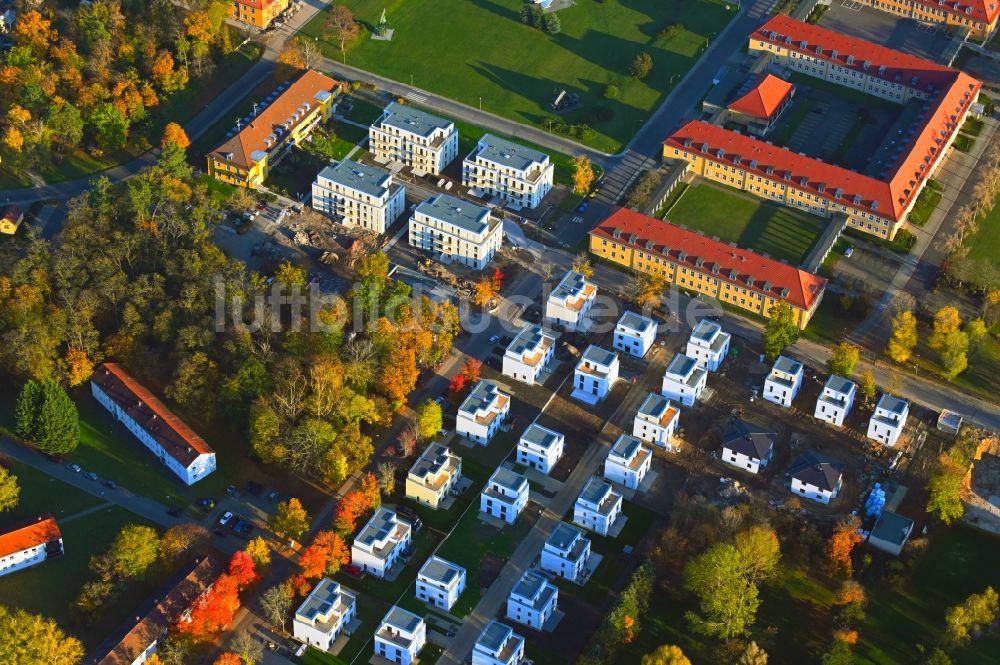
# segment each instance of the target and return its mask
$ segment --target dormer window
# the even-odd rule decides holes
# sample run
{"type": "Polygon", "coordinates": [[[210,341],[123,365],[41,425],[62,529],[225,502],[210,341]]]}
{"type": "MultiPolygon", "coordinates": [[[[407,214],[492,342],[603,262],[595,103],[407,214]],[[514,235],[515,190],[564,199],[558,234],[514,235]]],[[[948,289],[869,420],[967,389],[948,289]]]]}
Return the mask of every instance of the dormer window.
{"type": "Polygon", "coordinates": [[[725,157],[725,152],[724,150],[720,148],[721,149],[716,150],[716,156],[721,159],[725,157]]]}
{"type": "Polygon", "coordinates": [[[798,43],[801,49],[805,49],[808,47],[808,43],[806,40],[802,40],[798,43]]]}
{"type": "Polygon", "coordinates": [[[690,138],[685,138],[683,142],[684,147],[689,148],[693,145],[693,140],[690,138]]]}
{"type": "Polygon", "coordinates": [[[612,236],[617,239],[621,237],[621,230],[617,227],[612,230],[612,236]]]}
{"type": "Polygon", "coordinates": [[[878,73],[880,76],[884,76],[887,70],[887,69],[884,65],[880,65],[878,68],[878,73]]]}
{"type": "Polygon", "coordinates": [[[855,205],[860,204],[862,199],[860,195],[856,194],[852,197],[852,201],[855,205]]]}
{"type": "Polygon", "coordinates": [[[654,241],[650,239],[646,241],[645,245],[646,249],[652,251],[655,245],[654,241]]]}
{"type": "Polygon", "coordinates": [[[758,164],[757,160],[751,160],[749,164],[750,168],[752,169],[756,169],[758,165],[758,164]]]}
{"type": "Polygon", "coordinates": [[[738,275],[737,271],[734,269],[730,269],[728,272],[728,276],[730,280],[736,280],[738,275]]]}
{"type": "Polygon", "coordinates": [[[866,60],[862,62],[862,67],[865,71],[869,71],[871,65],[870,61],[866,60]]]}
{"type": "Polygon", "coordinates": [[[853,55],[848,55],[846,58],[846,63],[849,65],[853,65],[855,61],[855,59],[853,55]]]}
{"type": "Polygon", "coordinates": [[[871,206],[870,206],[872,210],[877,210],[879,205],[879,203],[876,199],[871,202],[871,206]]]}
{"type": "Polygon", "coordinates": [[[628,237],[628,241],[630,245],[634,245],[637,241],[637,237],[635,233],[630,233],[628,237]]]}
{"type": "Polygon", "coordinates": [[[698,257],[695,261],[695,263],[696,267],[701,268],[704,266],[704,258],[700,257],[698,257]]]}
{"type": "Polygon", "coordinates": [[[808,185],[809,181],[807,177],[800,177],[799,180],[799,184],[804,187],[808,185]]]}

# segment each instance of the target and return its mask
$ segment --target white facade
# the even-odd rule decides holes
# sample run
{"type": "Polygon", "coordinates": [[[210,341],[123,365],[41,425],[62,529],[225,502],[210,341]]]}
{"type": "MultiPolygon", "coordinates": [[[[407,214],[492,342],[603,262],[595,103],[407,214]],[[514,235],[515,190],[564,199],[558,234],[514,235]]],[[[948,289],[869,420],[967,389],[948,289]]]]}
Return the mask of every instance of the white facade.
{"type": "Polygon", "coordinates": [[[637,490],[651,467],[652,452],[641,445],[641,440],[623,433],[610,449],[604,465],[604,477],[608,480],[622,485],[629,489],[637,490]]]}
{"type": "Polygon", "coordinates": [[[96,400],[118,420],[171,471],[187,485],[191,485],[216,470],[216,453],[182,421],[165,407],[160,401],[125,372],[121,366],[115,363],[104,363],[94,373],[91,380],[92,393],[96,400]]]}
{"type": "Polygon", "coordinates": [[[48,516],[38,518],[29,523],[0,534],[0,576],[7,575],[44,562],[49,558],[60,556],[64,553],[62,536],[54,517],[48,516]]]}
{"type": "Polygon", "coordinates": [[[352,545],[351,556],[352,564],[362,570],[381,578],[385,577],[389,570],[397,563],[404,552],[409,548],[412,538],[412,529],[409,523],[399,518],[394,511],[383,506],[378,508],[373,516],[358,534],[352,545]]]}
{"type": "Polygon", "coordinates": [[[613,335],[613,348],[639,358],[644,357],[655,341],[657,326],[656,322],[652,319],[627,310],[618,321],[613,335]]]}
{"type": "Polygon", "coordinates": [[[557,607],[558,601],[558,589],[541,574],[529,568],[515,586],[508,597],[506,612],[506,618],[528,626],[541,631],[545,623],[550,618],[557,607]]]}
{"type": "Polygon", "coordinates": [[[880,399],[872,416],[871,417],[867,434],[868,438],[878,441],[889,448],[895,446],[905,426],[908,417],[909,405],[907,401],[884,393],[880,399]]]}
{"type": "Polygon", "coordinates": [[[385,616],[374,636],[374,651],[376,655],[401,665],[411,665],[417,658],[419,653],[426,643],[426,624],[422,618],[397,606],[393,606],[385,616]]]}
{"type": "Polygon", "coordinates": [[[856,392],[856,384],[842,377],[832,374],[828,379],[821,394],[818,398],[814,414],[816,418],[837,426],[842,426],[846,417],[852,408],[855,400],[856,392]]]}
{"type": "Polygon", "coordinates": [[[585,576],[591,552],[591,541],[584,537],[582,532],[576,527],[560,522],[556,526],[543,548],[540,560],[540,566],[542,570],[575,582],[581,582],[585,576]]]}
{"type": "Polygon", "coordinates": [[[803,364],[783,355],[778,357],[765,381],[764,387],[763,398],[768,401],[786,407],[790,407],[801,387],[804,374],[803,364]]]}
{"type": "Polygon", "coordinates": [[[438,194],[420,203],[415,209],[409,221],[409,244],[414,247],[432,253],[435,259],[444,263],[458,262],[476,270],[482,270],[501,248],[503,241],[503,226],[500,219],[492,214],[488,208],[445,194],[438,194]]]}
{"type": "Polygon", "coordinates": [[[545,304],[545,321],[550,324],[558,324],[571,331],[586,330],[591,324],[589,315],[597,294],[597,287],[579,272],[569,271],[551,292],[548,297],[545,304]]]}
{"type": "Polygon", "coordinates": [[[510,397],[499,390],[495,383],[485,380],[480,380],[459,407],[456,419],[456,433],[482,445],[487,445],[499,429],[510,410],[510,397]]]}
{"type": "Polygon", "coordinates": [[[343,589],[340,584],[330,579],[325,578],[320,580],[295,612],[292,624],[294,638],[322,651],[329,651],[330,647],[356,617],[356,595],[343,589]]]}
{"type": "Polygon", "coordinates": [[[505,351],[502,363],[502,374],[527,384],[534,385],[541,382],[541,375],[550,362],[554,355],[556,338],[552,335],[545,332],[541,326],[529,324],[524,327],[511,342],[505,351]]]}
{"type": "Polygon", "coordinates": [[[611,390],[614,384],[618,380],[620,363],[616,353],[591,345],[585,350],[576,366],[574,377],[574,389],[572,393],[572,397],[590,404],[595,404],[605,397],[611,390]]]}
{"type": "Polygon", "coordinates": [[[466,157],[463,163],[462,184],[479,196],[499,196],[511,209],[535,208],[552,188],[554,167],[546,154],[486,133],[479,141],[475,150],[466,157]]]}
{"type": "Polygon", "coordinates": [[[431,604],[449,612],[466,588],[466,572],[464,568],[437,556],[431,556],[424,564],[420,570],[416,581],[416,598],[423,602],[431,604]]]}
{"type": "Polygon", "coordinates": [[[411,106],[394,103],[388,105],[381,116],[369,129],[369,149],[375,159],[383,163],[397,162],[410,167],[418,174],[424,173],[439,174],[458,154],[458,132],[452,122],[415,109],[411,106]]]}
{"type": "Polygon", "coordinates": [[[517,448],[517,463],[537,470],[548,475],[563,455],[565,439],[563,435],[533,422],[520,437],[517,448]]]}
{"type": "Polygon", "coordinates": [[[447,497],[461,477],[462,458],[452,453],[448,447],[438,442],[432,442],[422,453],[408,472],[405,485],[405,497],[434,509],[447,497]]]}
{"type": "Polygon", "coordinates": [[[789,470],[791,478],[790,489],[792,494],[822,504],[827,504],[838,497],[842,486],[842,465],[837,463],[821,459],[812,452],[806,451],[793,463],[789,470]]]}
{"type": "Polygon", "coordinates": [[[526,506],[529,498],[529,486],[527,480],[522,476],[504,467],[499,467],[492,475],[481,493],[480,511],[504,521],[509,524],[513,524],[526,506]]]}
{"type": "Polygon", "coordinates": [[[574,505],[573,522],[578,525],[601,535],[608,535],[610,530],[621,514],[622,508],[622,495],[614,491],[613,487],[607,482],[599,478],[592,477],[584,487],[574,505]]]}
{"type": "Polygon", "coordinates": [[[474,645],[472,656],[471,665],[520,665],[524,659],[524,638],[514,632],[511,628],[500,622],[495,620],[487,624],[474,645]]]}
{"type": "Polygon", "coordinates": [[[742,470],[755,474],[768,465],[773,458],[775,434],[755,427],[743,420],[737,420],[725,430],[722,439],[722,461],[742,470]]]}
{"type": "Polygon", "coordinates": [[[695,359],[699,366],[713,372],[717,370],[728,353],[730,347],[731,335],[723,331],[720,325],[707,319],[702,319],[693,330],[686,347],[686,355],[695,359]]]}
{"type": "Polygon", "coordinates": [[[672,448],[672,443],[679,421],[679,410],[672,405],[669,399],[656,393],[650,393],[641,405],[634,421],[632,435],[638,438],[668,450],[672,448]]]}
{"type": "Polygon", "coordinates": [[[661,385],[661,394],[665,397],[686,406],[692,406],[701,396],[707,384],[707,371],[699,366],[694,358],[678,353],[673,358],[666,368],[661,385]]]}
{"type": "Polygon", "coordinates": [[[392,172],[345,159],[338,163],[324,168],[318,175],[312,186],[312,207],[348,227],[359,227],[380,234],[384,233],[405,209],[405,187],[393,181],[392,172]]]}

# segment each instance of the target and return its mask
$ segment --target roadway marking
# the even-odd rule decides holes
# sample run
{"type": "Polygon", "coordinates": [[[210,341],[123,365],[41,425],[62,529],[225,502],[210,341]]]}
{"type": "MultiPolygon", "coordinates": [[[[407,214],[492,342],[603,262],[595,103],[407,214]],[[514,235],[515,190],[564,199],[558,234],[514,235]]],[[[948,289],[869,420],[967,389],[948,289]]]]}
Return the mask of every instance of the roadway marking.
{"type": "Polygon", "coordinates": [[[410,91],[403,96],[408,99],[414,102],[419,103],[423,103],[427,101],[427,96],[414,91],[410,91]]]}
{"type": "Polygon", "coordinates": [[[575,216],[571,219],[572,223],[582,223],[584,218],[581,216],[575,216]]]}

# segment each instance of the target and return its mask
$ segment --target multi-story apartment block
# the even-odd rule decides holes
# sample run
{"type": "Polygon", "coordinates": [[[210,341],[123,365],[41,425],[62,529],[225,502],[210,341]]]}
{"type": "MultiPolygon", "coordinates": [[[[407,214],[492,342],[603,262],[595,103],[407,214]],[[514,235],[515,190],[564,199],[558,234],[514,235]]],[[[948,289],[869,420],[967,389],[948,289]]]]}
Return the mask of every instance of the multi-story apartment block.
{"type": "Polygon", "coordinates": [[[817,400],[814,416],[819,419],[838,426],[842,426],[846,417],[852,408],[854,403],[857,390],[854,382],[837,375],[831,375],[828,379],[821,394],[817,400]]]}
{"type": "Polygon", "coordinates": [[[480,511],[504,521],[509,524],[513,524],[526,506],[529,498],[529,485],[525,477],[505,467],[499,467],[495,471],[481,492],[480,511]]]}
{"type": "Polygon", "coordinates": [[[870,6],[881,11],[927,23],[938,23],[948,26],[955,26],[969,30],[969,39],[979,41],[986,39],[996,28],[1000,14],[1000,5],[994,0],[962,0],[958,2],[950,0],[858,0],[861,4],[870,6]]]}
{"type": "Polygon", "coordinates": [[[503,241],[503,226],[500,219],[492,214],[488,208],[445,194],[438,194],[420,203],[409,220],[409,245],[431,253],[441,262],[457,262],[481,271],[500,249],[503,241]]]}
{"type": "Polygon", "coordinates": [[[597,287],[579,272],[569,271],[549,294],[545,304],[545,321],[553,326],[557,324],[570,331],[585,330],[591,325],[589,314],[597,294],[597,287]]]}
{"type": "Polygon", "coordinates": [[[907,401],[893,396],[885,392],[880,399],[870,420],[867,434],[868,438],[878,441],[889,448],[895,446],[905,426],[908,417],[909,405],[907,401]]]}
{"type": "Polygon", "coordinates": [[[374,654],[399,665],[412,665],[417,659],[419,653],[426,644],[426,624],[422,618],[406,610],[394,605],[385,616],[374,636],[374,654]]]}
{"type": "Polygon", "coordinates": [[[584,487],[574,505],[573,522],[578,525],[601,535],[607,535],[621,514],[622,508],[622,495],[615,491],[610,483],[593,476],[584,487]]]}
{"type": "Polygon", "coordinates": [[[448,447],[438,442],[432,442],[417,459],[407,474],[405,485],[405,497],[436,510],[461,478],[462,466],[462,458],[452,453],[448,447]]]}
{"type": "Polygon", "coordinates": [[[549,572],[574,582],[582,582],[587,572],[587,566],[591,552],[591,543],[579,529],[560,521],[556,526],[543,547],[540,560],[540,566],[543,571],[549,572]]]}
{"type": "Polygon", "coordinates": [[[510,397],[499,390],[495,383],[480,379],[459,407],[456,419],[456,433],[482,445],[487,445],[499,429],[510,410],[510,397]]]}
{"type": "Polygon", "coordinates": [[[424,564],[418,573],[416,584],[416,598],[423,602],[431,604],[449,612],[466,588],[466,572],[464,568],[437,556],[431,556],[424,564]]]}
{"type": "Polygon", "coordinates": [[[738,419],[727,427],[723,435],[721,443],[722,449],[722,461],[733,466],[749,472],[755,474],[768,465],[773,458],[776,433],[766,431],[741,419],[738,419]]]}
{"type": "Polygon", "coordinates": [[[790,305],[800,328],[804,328],[818,306],[826,285],[825,279],[784,263],[649,216],[623,208],[617,210],[590,232],[590,251],[594,255],[638,272],[664,276],[669,282],[685,290],[716,298],[725,303],[766,317],[774,303],[784,302],[790,305]]]}
{"type": "Polygon", "coordinates": [[[55,519],[51,514],[36,518],[0,533],[0,577],[41,563],[64,553],[62,534],[55,519]]]}
{"type": "Polygon", "coordinates": [[[842,484],[842,472],[845,465],[825,459],[810,451],[805,451],[793,463],[788,471],[791,478],[790,489],[793,495],[802,497],[819,503],[827,504],[838,497],[842,484]]]}
{"type": "Polygon", "coordinates": [[[652,459],[652,452],[641,445],[641,439],[625,434],[621,434],[609,451],[604,466],[604,477],[608,480],[620,484],[629,489],[637,490],[643,481],[650,468],[652,459]]]}
{"type": "Polygon", "coordinates": [[[768,401],[786,407],[790,407],[801,387],[804,375],[804,369],[802,363],[782,355],[777,358],[764,384],[763,398],[768,401]]]}
{"type": "Polygon", "coordinates": [[[565,442],[564,435],[533,422],[524,432],[519,439],[516,458],[518,464],[535,469],[545,474],[549,474],[552,469],[563,455],[565,442]]]}
{"type": "Polygon", "coordinates": [[[356,617],[356,598],[355,594],[342,588],[338,582],[324,577],[315,586],[296,611],[292,621],[293,635],[296,639],[322,651],[328,651],[341,634],[345,634],[349,625],[356,617]]]}
{"type": "Polygon", "coordinates": [[[619,320],[615,328],[613,339],[613,347],[635,357],[644,357],[655,341],[657,326],[656,322],[652,319],[630,311],[626,311],[619,320]]]}
{"type": "Polygon", "coordinates": [[[620,363],[616,353],[591,345],[585,350],[576,366],[574,376],[574,389],[571,396],[589,404],[596,404],[608,394],[618,379],[620,363]]]}
{"type": "Polygon", "coordinates": [[[523,624],[540,631],[558,606],[558,589],[541,574],[529,568],[512,590],[508,598],[506,610],[506,617],[511,620],[523,624]]]}
{"type": "Polygon", "coordinates": [[[374,158],[381,162],[398,162],[413,169],[417,175],[426,173],[438,175],[458,154],[458,132],[452,122],[424,112],[407,105],[403,105],[393,102],[386,107],[380,117],[369,129],[369,148],[374,158]]]}
{"type": "Polygon", "coordinates": [[[850,227],[890,240],[901,227],[928,179],[935,174],[980,92],[980,82],[963,73],[935,63],[779,14],[749,35],[750,54],[769,54],[775,64],[829,83],[861,91],[900,104],[915,100],[923,105],[916,126],[900,142],[888,163],[874,176],[837,166],[783,147],[698,120],[687,123],[664,141],[664,159],[684,159],[695,174],[821,216],[844,214],[850,227]]]}
{"type": "Polygon", "coordinates": [[[737,97],[727,107],[729,121],[746,127],[750,133],[761,136],[766,135],[783,112],[790,104],[794,91],[794,85],[772,74],[762,74],[746,82],[750,89],[740,90],[737,97]]]}
{"type": "Polygon", "coordinates": [[[512,340],[505,351],[502,363],[502,374],[530,385],[534,385],[541,382],[540,377],[554,355],[556,338],[544,330],[540,325],[527,324],[512,340]]]}
{"type": "Polygon", "coordinates": [[[475,150],[466,157],[463,163],[462,183],[478,196],[497,196],[504,200],[511,209],[536,208],[553,186],[554,167],[547,154],[486,133],[479,141],[475,150]]]}
{"type": "Polygon", "coordinates": [[[394,181],[391,172],[375,167],[345,159],[334,165],[328,166],[321,170],[312,186],[312,208],[330,216],[336,221],[348,227],[360,227],[378,234],[384,233],[405,209],[405,188],[394,181]]]}
{"type": "Polygon", "coordinates": [[[707,385],[707,371],[699,366],[695,359],[678,352],[668,364],[663,377],[661,387],[661,394],[665,397],[686,406],[693,406],[700,397],[707,385]]]}
{"type": "Polygon", "coordinates": [[[118,420],[171,471],[187,485],[191,485],[216,470],[216,454],[209,445],[158,399],[130,375],[119,364],[108,362],[98,367],[91,379],[92,393],[96,400],[118,420]]]}
{"type": "Polygon", "coordinates": [[[672,440],[677,429],[679,418],[679,412],[671,403],[669,399],[656,393],[649,393],[637,412],[633,426],[633,436],[668,450],[672,448],[672,440]]]}
{"type": "Polygon", "coordinates": [[[267,178],[272,165],[289,148],[302,142],[318,124],[327,120],[333,112],[333,103],[339,87],[339,82],[317,72],[308,70],[286,88],[284,83],[267,98],[255,114],[240,121],[240,127],[218,147],[207,155],[207,173],[216,179],[229,184],[255,189],[259,189],[267,178]]]}
{"type": "Polygon", "coordinates": [[[383,579],[409,548],[412,541],[412,528],[409,522],[401,519],[394,511],[383,506],[378,508],[373,516],[357,535],[352,545],[351,556],[352,565],[383,579]]]}
{"type": "Polygon", "coordinates": [[[290,0],[233,0],[230,13],[232,20],[260,30],[269,27],[272,21],[288,8],[290,0]]]}
{"type": "Polygon", "coordinates": [[[508,626],[495,620],[487,624],[477,640],[473,648],[471,665],[520,665],[524,660],[524,638],[516,633],[508,626]]]}
{"type": "Polygon", "coordinates": [[[731,337],[730,333],[723,332],[721,326],[717,323],[708,319],[702,319],[694,328],[687,344],[686,351],[687,356],[695,359],[699,366],[713,372],[717,371],[722,362],[728,353],[730,345],[731,337]]]}

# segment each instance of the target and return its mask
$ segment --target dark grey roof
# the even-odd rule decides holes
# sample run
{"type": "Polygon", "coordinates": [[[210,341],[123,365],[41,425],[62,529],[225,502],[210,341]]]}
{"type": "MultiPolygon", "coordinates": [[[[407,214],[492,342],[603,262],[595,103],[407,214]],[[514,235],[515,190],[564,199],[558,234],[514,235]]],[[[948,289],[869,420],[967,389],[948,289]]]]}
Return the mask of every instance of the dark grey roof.
{"type": "Polygon", "coordinates": [[[594,364],[604,366],[609,366],[615,362],[617,354],[597,346],[591,345],[584,351],[581,358],[581,362],[588,361],[594,364]]]}
{"type": "Polygon", "coordinates": [[[784,355],[780,355],[776,360],[773,367],[773,371],[789,374],[798,374],[804,369],[801,363],[784,355]]]}
{"type": "Polygon", "coordinates": [[[890,511],[883,511],[877,521],[871,532],[870,537],[900,545],[904,544],[909,535],[912,531],[914,525],[914,521],[908,518],[890,511]]]}
{"type": "Polygon", "coordinates": [[[536,164],[541,165],[547,164],[549,160],[548,155],[544,153],[487,133],[479,141],[475,150],[468,156],[468,160],[473,161],[478,158],[520,171],[526,171],[536,164]]]}
{"type": "Polygon", "coordinates": [[[618,438],[611,448],[609,454],[615,456],[628,460],[641,448],[641,440],[633,436],[623,433],[618,438]]]}
{"type": "Polygon", "coordinates": [[[716,335],[722,332],[721,326],[717,323],[708,319],[702,319],[695,327],[692,332],[692,337],[700,340],[710,345],[716,335]]]}
{"type": "Polygon", "coordinates": [[[669,374],[686,378],[693,370],[698,363],[695,359],[678,352],[673,358],[669,364],[666,371],[669,374]]]}
{"type": "Polygon", "coordinates": [[[426,138],[431,136],[437,130],[450,130],[453,126],[452,122],[416,109],[411,106],[403,105],[393,102],[386,107],[380,120],[377,124],[383,124],[395,127],[404,131],[419,135],[426,138]]]}
{"type": "Polygon", "coordinates": [[[506,642],[513,633],[512,629],[499,621],[493,620],[484,629],[477,640],[477,644],[481,646],[486,650],[492,653],[495,653],[501,650],[506,642]]]}
{"type": "Polygon", "coordinates": [[[618,325],[623,326],[628,329],[639,333],[643,333],[652,326],[655,327],[656,324],[654,320],[631,311],[627,311],[619,318],[618,325]]]}
{"type": "Polygon", "coordinates": [[[897,415],[901,415],[908,407],[908,402],[887,393],[884,393],[878,403],[877,408],[886,410],[897,415]]]}
{"type": "Polygon", "coordinates": [[[532,423],[521,436],[521,440],[525,441],[545,450],[551,448],[562,436],[561,434],[536,423],[532,423]]]}
{"type": "Polygon", "coordinates": [[[650,392],[638,410],[640,414],[652,417],[656,419],[660,419],[671,405],[669,399],[657,393],[650,392]]]}
{"type": "Polygon", "coordinates": [[[753,459],[761,460],[768,457],[776,438],[776,434],[762,429],[741,419],[737,419],[726,429],[722,439],[722,446],[753,459]]]}
{"type": "Polygon", "coordinates": [[[519,357],[523,355],[525,351],[532,351],[538,348],[546,336],[552,338],[552,336],[544,331],[541,326],[530,324],[521,329],[508,346],[506,350],[519,357]]]}
{"type": "Polygon", "coordinates": [[[383,624],[387,624],[404,632],[413,633],[424,619],[404,609],[394,605],[385,616],[383,620],[383,624]]]}
{"type": "Polygon", "coordinates": [[[492,218],[489,209],[471,202],[463,200],[447,194],[438,194],[420,203],[416,209],[419,213],[440,221],[457,227],[471,233],[480,234],[486,232],[492,224],[492,218]]]}
{"type": "Polygon", "coordinates": [[[570,548],[576,540],[582,537],[582,532],[577,528],[559,521],[546,543],[559,550],[565,550],[570,548]]]}
{"type": "Polygon", "coordinates": [[[844,467],[842,463],[831,460],[811,451],[804,451],[788,469],[790,476],[800,481],[817,487],[823,490],[832,491],[836,490],[840,483],[844,467]]]}
{"type": "Polygon", "coordinates": [[[851,381],[838,375],[830,375],[825,385],[825,387],[831,390],[844,395],[848,395],[855,390],[855,384],[851,381]]]}
{"type": "Polygon", "coordinates": [[[527,482],[525,477],[505,467],[498,467],[490,478],[490,484],[496,483],[498,485],[513,492],[520,492],[527,482]]]}
{"type": "Polygon", "coordinates": [[[455,578],[460,576],[465,569],[451,562],[437,556],[431,556],[424,564],[421,568],[418,574],[431,580],[444,585],[449,585],[455,578]]]}
{"type": "Polygon", "coordinates": [[[379,199],[386,194],[391,178],[391,173],[383,169],[345,159],[334,165],[328,166],[321,170],[318,177],[323,178],[379,199]]]}

